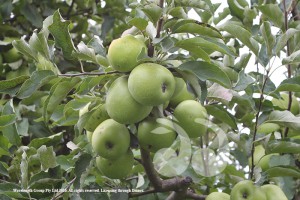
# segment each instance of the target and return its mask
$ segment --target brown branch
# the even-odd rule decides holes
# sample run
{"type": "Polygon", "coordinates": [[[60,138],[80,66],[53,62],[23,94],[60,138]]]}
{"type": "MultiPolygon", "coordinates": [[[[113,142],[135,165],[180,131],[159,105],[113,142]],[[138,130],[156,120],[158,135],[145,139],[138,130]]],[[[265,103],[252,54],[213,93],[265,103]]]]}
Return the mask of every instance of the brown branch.
{"type": "Polygon", "coordinates": [[[70,17],[70,15],[72,11],[75,1],[76,0],[72,0],[71,4],[67,12],[66,17],[68,20],[70,17]]]}
{"type": "Polygon", "coordinates": [[[117,74],[122,72],[114,71],[110,71],[112,72],[86,72],[74,74],[59,74],[58,76],[72,77],[81,76],[98,76],[112,74],[117,74]]]}

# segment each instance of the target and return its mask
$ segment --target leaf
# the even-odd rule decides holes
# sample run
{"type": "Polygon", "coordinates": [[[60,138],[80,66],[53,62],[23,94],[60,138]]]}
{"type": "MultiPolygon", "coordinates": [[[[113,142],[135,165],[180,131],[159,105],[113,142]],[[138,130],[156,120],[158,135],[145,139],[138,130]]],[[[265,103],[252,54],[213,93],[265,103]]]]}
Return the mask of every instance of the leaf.
{"type": "Polygon", "coordinates": [[[247,66],[252,55],[251,53],[246,53],[248,54],[243,54],[241,55],[239,60],[234,66],[234,68],[239,70],[240,71],[242,69],[246,68],[246,66],[247,66]]]}
{"type": "Polygon", "coordinates": [[[52,146],[59,144],[63,138],[63,133],[61,132],[56,134],[55,134],[48,137],[36,138],[32,139],[29,144],[28,147],[32,147],[36,149],[40,148],[43,145],[47,146],[54,145],[52,146]]]}
{"type": "Polygon", "coordinates": [[[60,73],[58,69],[54,63],[48,60],[40,54],[38,53],[37,57],[37,61],[36,65],[38,70],[49,70],[53,71],[56,75],[60,73]]]}
{"type": "Polygon", "coordinates": [[[226,88],[230,88],[231,86],[231,82],[226,73],[221,70],[218,66],[211,63],[200,61],[188,61],[179,66],[179,69],[183,71],[188,71],[194,73],[200,80],[204,81],[209,80],[218,83],[226,88]]]}
{"type": "Polygon", "coordinates": [[[57,165],[55,157],[55,153],[53,149],[53,146],[47,147],[44,145],[42,145],[38,150],[37,148],[37,153],[39,157],[41,163],[42,169],[42,170],[46,170],[50,168],[54,168],[57,165]]]}
{"type": "Polygon", "coordinates": [[[81,60],[88,61],[92,62],[96,64],[101,64],[99,63],[98,63],[94,49],[90,48],[81,41],[78,45],[78,47],[77,45],[78,51],[72,53],[72,56],[75,57],[76,57],[81,60]]]}
{"type": "Polygon", "coordinates": [[[256,55],[258,55],[259,49],[259,47],[258,42],[253,39],[251,33],[247,30],[241,26],[231,23],[227,23],[222,26],[219,28],[229,33],[234,37],[238,39],[244,44],[256,55]]]}
{"type": "Polygon", "coordinates": [[[273,46],[274,48],[276,38],[275,37],[272,33],[271,30],[271,26],[270,22],[266,22],[266,21],[261,25],[260,30],[261,32],[263,37],[266,44],[268,56],[271,57],[273,53],[272,52],[273,46]]]}
{"type": "Polygon", "coordinates": [[[36,52],[38,52],[44,57],[48,60],[50,60],[52,57],[50,51],[50,49],[47,42],[47,38],[45,36],[44,32],[37,33],[35,30],[30,38],[28,43],[29,43],[31,49],[32,49],[36,52]]]}
{"type": "Polygon", "coordinates": [[[32,5],[25,1],[25,4],[21,7],[20,11],[23,16],[25,16],[26,19],[31,22],[31,24],[38,28],[42,27],[43,18],[42,17],[40,13],[36,7],[32,5]]]}
{"type": "Polygon", "coordinates": [[[4,115],[0,116],[0,131],[2,127],[10,125],[14,123],[15,123],[16,119],[16,115],[14,114],[10,114],[8,115],[4,115]]]}
{"type": "Polygon", "coordinates": [[[144,9],[141,9],[151,21],[154,24],[158,23],[157,22],[160,18],[162,14],[162,8],[155,4],[150,4],[152,5],[147,5],[142,8],[144,9]]]}
{"type": "Polygon", "coordinates": [[[281,52],[280,51],[284,49],[287,44],[287,43],[289,40],[291,38],[296,34],[300,32],[300,30],[295,29],[293,28],[289,28],[285,33],[281,34],[276,45],[275,50],[276,55],[277,55],[281,52]]]}
{"type": "Polygon", "coordinates": [[[22,86],[17,94],[17,97],[22,99],[31,96],[35,91],[53,78],[54,78],[54,74],[52,71],[48,70],[44,70],[40,71],[37,71],[33,72],[30,78],[26,80],[22,86]]]}
{"type": "Polygon", "coordinates": [[[222,39],[223,38],[219,30],[213,27],[208,24],[188,19],[190,20],[179,20],[171,27],[170,27],[173,33],[184,33],[197,34],[214,38],[218,38],[222,39]]]}
{"type": "Polygon", "coordinates": [[[266,148],[266,151],[268,154],[273,153],[290,153],[295,154],[300,153],[300,140],[273,140],[269,142],[266,148]]]}
{"type": "Polygon", "coordinates": [[[233,97],[233,93],[232,90],[227,89],[220,85],[216,83],[214,83],[208,90],[208,95],[206,95],[210,98],[216,99],[225,103],[226,105],[226,102],[230,102],[231,101],[233,97]]]}
{"type": "Polygon", "coordinates": [[[33,60],[37,61],[37,55],[35,50],[31,48],[31,47],[24,39],[24,38],[19,39],[21,40],[16,40],[12,42],[13,46],[21,53],[28,57],[29,58],[33,59],[33,60]]]}
{"type": "Polygon", "coordinates": [[[273,177],[289,176],[294,177],[299,179],[300,177],[300,170],[295,167],[289,166],[275,166],[277,167],[272,167],[267,170],[266,171],[266,172],[270,178],[273,177]]]}
{"type": "Polygon", "coordinates": [[[232,15],[238,18],[242,21],[243,21],[244,17],[244,10],[247,5],[249,7],[248,3],[244,0],[227,0],[227,3],[229,7],[230,11],[232,15]]]}
{"type": "Polygon", "coordinates": [[[60,103],[68,94],[76,85],[81,79],[78,77],[73,77],[75,78],[68,79],[64,79],[53,86],[52,87],[50,91],[50,95],[48,97],[45,102],[44,108],[45,110],[44,115],[44,119],[46,122],[50,119],[49,118],[55,109],[60,103]]]}
{"type": "Polygon", "coordinates": [[[294,52],[289,56],[282,59],[282,63],[283,65],[292,64],[299,64],[300,62],[300,50],[298,50],[294,52]]]}
{"type": "Polygon", "coordinates": [[[208,114],[213,116],[217,119],[227,124],[234,129],[237,129],[237,125],[234,117],[223,107],[219,105],[206,105],[205,107],[208,113],[208,114]]]}
{"type": "Polygon", "coordinates": [[[254,83],[255,83],[255,81],[252,77],[247,74],[245,74],[244,70],[243,70],[239,72],[238,80],[233,89],[237,91],[243,91],[250,85],[254,83]]]}
{"type": "MultiPolygon", "coordinates": [[[[212,52],[216,51],[232,56],[236,56],[234,52],[233,52],[225,45],[219,42],[213,40],[209,38],[195,37],[193,38],[182,40],[176,43],[176,46],[187,50],[189,51],[191,50],[194,54],[198,54],[197,53],[198,48],[203,50],[208,54],[212,53],[212,52]]],[[[200,55],[201,52],[198,53],[200,55]]]]}
{"type": "Polygon", "coordinates": [[[65,58],[71,60],[75,58],[73,57],[72,56],[72,52],[77,50],[75,48],[69,32],[69,29],[70,21],[67,21],[63,20],[61,16],[59,11],[58,10],[54,12],[53,17],[53,22],[48,28],[50,32],[53,36],[55,39],[55,44],[62,49],[63,53],[65,58]]]}
{"type": "Polygon", "coordinates": [[[26,151],[25,150],[22,154],[21,165],[20,163],[21,177],[21,181],[20,179],[22,187],[23,188],[27,188],[28,186],[28,163],[26,151]]]}
{"type": "Polygon", "coordinates": [[[279,8],[278,4],[266,4],[258,6],[257,7],[264,15],[268,17],[268,19],[274,23],[274,25],[283,30],[284,26],[284,18],[283,11],[279,8]]]}
{"type": "Polygon", "coordinates": [[[283,80],[277,88],[276,91],[287,91],[296,92],[300,92],[300,76],[298,76],[296,77],[290,78],[283,80]]]}
{"type": "Polygon", "coordinates": [[[93,158],[90,154],[86,153],[85,153],[81,155],[77,161],[76,160],[74,172],[76,177],[77,177],[75,181],[74,182],[74,188],[81,188],[80,181],[80,179],[82,175],[86,170],[90,163],[93,158]]]}
{"type": "Polygon", "coordinates": [[[272,111],[270,115],[268,120],[265,122],[272,123],[276,123],[282,126],[285,126],[296,130],[300,130],[300,117],[296,117],[289,111],[272,111]]]}
{"type": "Polygon", "coordinates": [[[146,19],[140,18],[134,17],[136,18],[133,18],[127,22],[131,25],[134,26],[140,30],[143,31],[145,30],[148,24],[148,21],[146,19]]]}
{"type": "Polygon", "coordinates": [[[6,90],[12,89],[16,87],[26,81],[29,77],[27,76],[20,76],[12,79],[6,80],[4,80],[0,81],[0,93],[4,93],[8,91],[6,90]]]}
{"type": "MultiPolygon", "coordinates": [[[[5,176],[9,177],[9,174],[7,169],[8,167],[6,163],[2,162],[0,162],[0,174],[5,176]]],[[[1,157],[1,153],[0,155],[1,157]]]]}

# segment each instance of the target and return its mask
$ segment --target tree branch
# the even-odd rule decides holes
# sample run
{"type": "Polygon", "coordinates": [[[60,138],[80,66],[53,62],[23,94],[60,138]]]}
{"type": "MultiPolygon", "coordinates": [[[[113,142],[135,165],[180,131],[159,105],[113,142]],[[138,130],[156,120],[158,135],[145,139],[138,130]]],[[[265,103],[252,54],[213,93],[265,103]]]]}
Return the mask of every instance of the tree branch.
{"type": "Polygon", "coordinates": [[[112,72],[86,72],[74,74],[59,74],[58,76],[72,77],[81,76],[98,76],[112,74],[117,74],[122,72],[114,71],[110,71],[112,72]]]}

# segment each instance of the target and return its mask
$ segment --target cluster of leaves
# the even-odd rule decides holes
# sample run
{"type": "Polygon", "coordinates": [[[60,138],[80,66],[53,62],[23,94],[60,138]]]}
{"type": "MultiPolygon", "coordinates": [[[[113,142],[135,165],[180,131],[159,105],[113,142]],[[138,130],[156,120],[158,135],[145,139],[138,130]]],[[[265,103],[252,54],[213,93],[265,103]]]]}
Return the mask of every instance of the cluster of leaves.
{"type": "MultiPolygon", "coordinates": [[[[195,173],[191,167],[182,175],[191,177],[195,183],[190,187],[197,193],[206,194],[219,189],[229,193],[235,183],[249,176],[261,184],[268,182],[275,182],[281,186],[290,200],[299,192],[299,181],[300,117],[273,105],[267,97],[280,98],[280,92],[290,92],[295,96],[300,97],[299,57],[300,23],[296,18],[287,18],[290,11],[296,12],[299,6],[295,0],[282,3],[274,1],[251,1],[251,5],[242,0],[235,1],[227,0],[228,6],[219,13],[215,13],[221,4],[214,4],[207,0],[167,0],[162,7],[155,1],[125,1],[119,0],[97,1],[62,1],[58,0],[46,1],[18,1],[2,0],[0,6],[1,33],[0,50],[0,175],[0,199],[20,198],[29,199],[69,198],[94,199],[128,199],[128,193],[108,193],[69,192],[62,189],[140,188],[146,190],[152,186],[143,170],[139,170],[126,180],[109,180],[96,169],[94,164],[95,156],[87,139],[84,128],[95,110],[104,102],[107,89],[111,82],[120,75],[109,67],[106,57],[107,47],[114,38],[120,37],[122,33],[143,34],[153,49],[152,57],[142,58],[162,64],[187,81],[191,89],[205,105],[211,120],[224,130],[231,144],[231,149],[229,158],[232,165],[228,165],[222,173],[213,177],[203,177],[195,173]],[[270,168],[262,173],[259,168],[249,167],[248,159],[252,157],[255,144],[263,144],[267,154],[280,153],[277,158],[270,161],[270,168]],[[276,66],[284,67],[288,68],[287,78],[279,84],[272,82],[272,72],[276,66]],[[282,128],[276,133],[261,134],[257,131],[258,126],[265,123],[276,123],[282,128]],[[12,61],[4,54],[14,47],[23,55],[12,61]],[[201,20],[197,21],[188,17],[192,9],[201,20]],[[80,117],[79,111],[87,105],[89,111],[80,117]],[[25,192],[20,189],[29,189],[40,192],[25,192]],[[283,63],[273,63],[278,57],[283,63]],[[63,190],[44,191],[51,188],[63,190]],[[259,17],[259,23],[254,22],[259,17]]],[[[166,199],[168,194],[151,194],[135,198],[166,199]]],[[[211,129],[201,141],[205,144],[216,135],[211,129]]],[[[138,158],[140,154],[137,148],[134,153],[138,158]]],[[[194,141],[193,146],[200,142],[194,141]]]]}

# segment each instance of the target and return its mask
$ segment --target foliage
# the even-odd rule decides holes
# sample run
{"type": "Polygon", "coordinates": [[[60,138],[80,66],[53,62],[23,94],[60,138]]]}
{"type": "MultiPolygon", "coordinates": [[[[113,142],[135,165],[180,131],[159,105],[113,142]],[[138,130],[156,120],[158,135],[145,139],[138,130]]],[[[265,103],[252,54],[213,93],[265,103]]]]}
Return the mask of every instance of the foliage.
{"type": "MultiPolygon", "coordinates": [[[[192,199],[202,199],[209,193],[220,190],[229,194],[234,184],[241,180],[248,179],[255,180],[256,184],[277,183],[290,200],[299,198],[300,178],[300,115],[291,113],[292,96],[300,98],[300,72],[299,68],[300,36],[300,24],[298,12],[299,1],[251,0],[251,4],[244,0],[227,0],[227,6],[221,11],[217,10],[221,3],[213,3],[208,0],[168,0],[164,1],[146,0],[98,0],[92,1],[70,0],[24,1],[0,0],[0,100],[0,199],[137,199],[174,199],[179,188],[166,186],[156,190],[150,163],[147,152],[140,152],[135,135],[138,124],[128,125],[132,138],[131,145],[136,159],[134,169],[126,179],[118,180],[110,179],[102,175],[95,165],[96,155],[87,137],[85,127],[92,115],[105,101],[106,93],[112,81],[124,74],[115,71],[110,67],[106,57],[107,50],[112,40],[126,34],[143,35],[148,46],[148,57],[138,58],[142,61],[152,61],[167,67],[174,75],[184,78],[189,88],[205,107],[212,125],[204,136],[190,140],[190,144],[174,146],[182,151],[189,149],[194,151],[211,143],[219,132],[225,133],[228,140],[227,160],[229,164],[213,177],[200,174],[193,167],[191,160],[186,170],[177,176],[184,181],[186,176],[193,179],[188,186],[188,197],[192,199]],[[255,146],[260,144],[264,146],[265,154],[279,153],[275,159],[270,158],[269,169],[263,171],[254,163],[255,146]],[[259,132],[259,127],[267,123],[274,123],[280,125],[280,129],[272,132],[259,132]],[[283,92],[289,93],[289,100],[284,107],[273,104],[271,98],[280,99],[283,92]],[[273,78],[275,71],[283,68],[288,70],[280,76],[285,78],[281,83],[273,78]],[[189,11],[195,11],[199,21],[189,18],[189,11]],[[81,115],[80,111],[87,106],[89,111],[81,115]],[[88,189],[101,192],[81,192],[88,189]],[[140,166],[141,156],[145,170],[140,166]],[[145,192],[128,191],[128,189],[140,190],[145,192]],[[19,51],[13,53],[12,49],[19,51]]],[[[174,109],[167,107],[165,112],[172,113],[174,109]]],[[[164,176],[159,177],[164,180],[169,180],[164,176]]]]}

